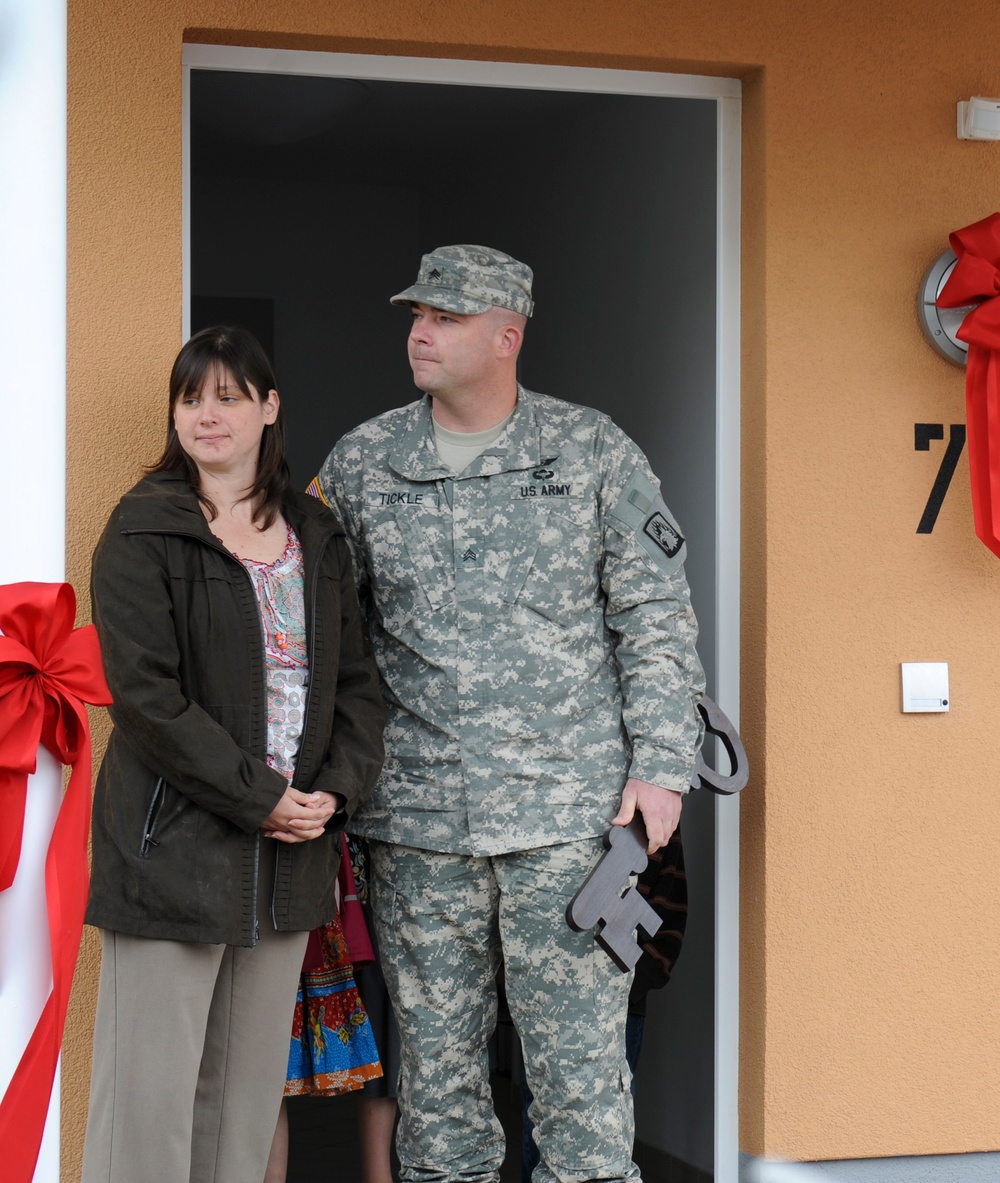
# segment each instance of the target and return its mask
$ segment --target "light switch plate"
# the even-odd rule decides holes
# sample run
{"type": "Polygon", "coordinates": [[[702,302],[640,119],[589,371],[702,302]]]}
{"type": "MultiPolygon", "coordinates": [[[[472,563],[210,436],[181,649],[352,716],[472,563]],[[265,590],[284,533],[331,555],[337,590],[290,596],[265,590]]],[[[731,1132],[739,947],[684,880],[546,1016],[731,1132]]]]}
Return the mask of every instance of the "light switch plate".
{"type": "Polygon", "coordinates": [[[948,662],[924,662],[922,663],[901,663],[902,691],[902,709],[903,713],[926,712],[949,712],[950,706],[948,662]]]}

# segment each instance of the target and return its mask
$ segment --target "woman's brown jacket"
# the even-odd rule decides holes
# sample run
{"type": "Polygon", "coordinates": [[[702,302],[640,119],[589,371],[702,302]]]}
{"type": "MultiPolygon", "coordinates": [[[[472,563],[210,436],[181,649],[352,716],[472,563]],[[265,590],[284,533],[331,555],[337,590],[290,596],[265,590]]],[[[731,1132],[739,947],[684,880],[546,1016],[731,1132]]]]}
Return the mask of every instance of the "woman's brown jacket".
{"type": "Polygon", "coordinates": [[[114,727],[97,780],[93,825],[93,871],[87,921],[100,927],[146,937],[248,946],[256,942],[261,921],[259,899],[269,897],[273,923],[279,931],[308,930],[333,917],[341,830],[358,803],[371,792],[381,766],[384,711],[374,662],[363,636],[346,540],[336,518],[320,502],[289,492],[281,508],[303,548],[309,675],[308,699],[294,785],[304,791],[325,790],[345,797],[347,808],[334,816],[322,838],[296,845],[278,843],[271,892],[260,891],[262,824],[286,789],[285,779],[266,764],[266,680],[261,621],[251,581],[241,564],[213,537],[195,496],[179,473],[155,473],[138,482],[115,509],[94,554],[91,589],[93,610],[114,705],[109,709],[114,727]]]}

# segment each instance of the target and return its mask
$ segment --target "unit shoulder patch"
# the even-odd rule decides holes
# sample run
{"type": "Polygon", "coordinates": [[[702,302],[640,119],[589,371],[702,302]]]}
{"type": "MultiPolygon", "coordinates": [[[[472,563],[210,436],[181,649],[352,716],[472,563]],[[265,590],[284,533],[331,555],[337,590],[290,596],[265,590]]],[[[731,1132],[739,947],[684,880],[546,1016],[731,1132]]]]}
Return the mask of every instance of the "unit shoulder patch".
{"type": "Polygon", "coordinates": [[[657,512],[650,516],[645,523],[643,531],[664,553],[668,558],[672,558],[679,552],[685,541],[683,537],[661,512],[657,512]]]}

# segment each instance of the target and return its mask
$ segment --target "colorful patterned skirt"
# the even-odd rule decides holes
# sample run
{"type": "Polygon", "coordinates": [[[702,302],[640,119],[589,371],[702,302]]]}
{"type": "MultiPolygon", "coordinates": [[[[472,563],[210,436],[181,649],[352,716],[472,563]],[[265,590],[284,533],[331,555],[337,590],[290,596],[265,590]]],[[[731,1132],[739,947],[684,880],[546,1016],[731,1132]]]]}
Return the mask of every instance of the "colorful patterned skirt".
{"type": "Polygon", "coordinates": [[[339,915],[329,924],[310,935],[310,951],[316,950],[318,937],[318,956],[308,951],[296,1001],[290,1045],[290,1054],[284,1095],[333,1095],[361,1089],[365,1083],[383,1075],[371,1026],[357,990],[339,915]]]}

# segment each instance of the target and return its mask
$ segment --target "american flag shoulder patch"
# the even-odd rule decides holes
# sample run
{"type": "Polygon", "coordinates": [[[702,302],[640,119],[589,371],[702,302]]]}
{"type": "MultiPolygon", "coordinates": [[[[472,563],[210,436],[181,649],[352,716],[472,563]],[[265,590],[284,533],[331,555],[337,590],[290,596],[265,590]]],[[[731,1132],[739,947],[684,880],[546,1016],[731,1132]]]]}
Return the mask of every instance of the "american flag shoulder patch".
{"type": "Polygon", "coordinates": [[[330,504],[323,492],[318,475],[310,482],[305,491],[307,495],[315,497],[330,508],[330,504]]]}

